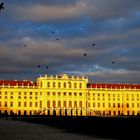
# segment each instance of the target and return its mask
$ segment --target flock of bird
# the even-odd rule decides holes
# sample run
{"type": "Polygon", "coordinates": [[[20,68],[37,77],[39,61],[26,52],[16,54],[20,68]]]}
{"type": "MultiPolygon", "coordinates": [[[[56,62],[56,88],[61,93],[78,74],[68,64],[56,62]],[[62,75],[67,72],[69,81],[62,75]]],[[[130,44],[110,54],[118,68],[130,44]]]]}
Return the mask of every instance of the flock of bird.
{"type": "MultiPolygon", "coordinates": [[[[0,12],[3,8],[4,10],[4,3],[3,1],[0,5],[0,12]]],[[[94,46],[96,45],[95,42],[91,45],[94,46]]],[[[53,34],[55,34],[55,31],[50,32],[53,34]]],[[[87,56],[87,53],[82,54],[85,56],[87,56]]],[[[38,65],[38,68],[41,68],[41,65],[38,65]]],[[[27,47],[26,43],[25,45],[24,43],[24,47],[27,47]]],[[[115,64],[114,60],[113,62],[112,60],[112,64],[115,64]]],[[[47,69],[50,67],[46,66],[46,70],[47,69]]],[[[58,38],[56,38],[56,40],[61,40],[58,38]]]]}

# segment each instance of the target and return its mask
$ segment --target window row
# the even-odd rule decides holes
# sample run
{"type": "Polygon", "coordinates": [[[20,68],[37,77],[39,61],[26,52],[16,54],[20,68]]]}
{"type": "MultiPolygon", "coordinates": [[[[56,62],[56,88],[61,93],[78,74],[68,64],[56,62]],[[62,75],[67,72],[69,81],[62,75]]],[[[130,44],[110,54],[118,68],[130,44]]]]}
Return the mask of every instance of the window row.
{"type": "Polygon", "coordinates": [[[50,95],[56,96],[54,95],[62,96],[60,95],[64,96],[69,95],[70,96],[74,95],[75,96],[82,96],[82,95],[81,91],[80,93],[73,92],[75,93],[69,92],[61,92],[63,93],[59,92],[51,92],[53,93],[47,92],[48,97],[50,95]]]}
{"type": "MultiPolygon", "coordinates": [[[[63,88],[73,88],[71,87],[78,88],[82,88],[82,86],[83,88],[82,83],[73,83],[69,81],[68,82],[60,83],[62,82],[55,83],[57,82],[52,82],[52,85],[51,85],[51,82],[47,82],[47,87],[51,87],[52,86],[52,87],[56,88],[54,87],[63,88]]],[[[41,86],[42,88],[42,84],[41,82],[41,86]]]]}
{"type": "MultiPolygon", "coordinates": [[[[83,107],[83,105],[82,101],[72,101],[74,102],[70,101],[66,102],[67,101],[47,101],[47,107],[83,107]]],[[[31,102],[18,102],[18,107],[38,107],[42,108],[42,101],[38,102],[33,102],[35,103],[31,102]]],[[[0,107],[13,107],[14,106],[14,102],[10,102],[8,105],[8,102],[4,102],[4,103],[3,105],[0,101],[0,107]]]]}
{"type": "MultiPolygon", "coordinates": [[[[125,104],[117,103],[118,104],[114,103],[113,104],[109,103],[107,104],[103,103],[93,103],[93,107],[119,107],[117,108],[124,107],[128,107],[126,108],[133,107],[131,108],[135,107],[140,108],[140,103],[136,103],[138,104],[134,103],[136,104],[132,103],[131,104],[129,103],[125,104]]],[[[90,103],[88,106],[90,107],[90,103]]]]}
{"type": "MultiPolygon", "coordinates": [[[[25,95],[42,95],[42,92],[17,92],[16,94],[20,95],[24,94],[25,95]]],[[[10,95],[8,94],[13,95],[15,94],[13,92],[9,92],[5,91],[6,92],[3,92],[4,95],[10,95]]],[[[1,93],[0,91],[0,95],[2,95],[2,91],[1,93]]]]}

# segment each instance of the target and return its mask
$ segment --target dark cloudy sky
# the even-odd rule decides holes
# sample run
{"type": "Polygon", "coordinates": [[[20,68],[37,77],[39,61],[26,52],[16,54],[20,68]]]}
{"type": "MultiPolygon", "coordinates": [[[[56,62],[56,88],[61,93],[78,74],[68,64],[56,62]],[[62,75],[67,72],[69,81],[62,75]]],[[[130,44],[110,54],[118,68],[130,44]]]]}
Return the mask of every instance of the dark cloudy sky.
{"type": "Polygon", "coordinates": [[[140,83],[140,0],[4,0],[4,5],[5,9],[0,11],[0,79],[29,79],[33,80],[40,75],[49,74],[59,74],[66,73],[70,75],[83,75],[89,77],[89,82],[112,83],[140,83]],[[97,45],[92,46],[93,42],[97,45]],[[85,52],[87,55],[83,56],[85,52]],[[40,65],[40,68],[37,66],[40,65]]]}

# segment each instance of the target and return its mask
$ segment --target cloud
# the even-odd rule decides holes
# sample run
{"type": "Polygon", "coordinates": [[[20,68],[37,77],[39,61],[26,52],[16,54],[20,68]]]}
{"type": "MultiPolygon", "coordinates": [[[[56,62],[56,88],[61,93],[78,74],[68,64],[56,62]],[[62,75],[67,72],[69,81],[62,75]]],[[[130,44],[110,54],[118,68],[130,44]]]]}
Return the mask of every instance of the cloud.
{"type": "MultiPolygon", "coordinates": [[[[20,4],[19,3],[18,8],[16,4],[16,11],[15,16],[16,18],[18,14],[18,19],[24,19],[34,21],[43,21],[52,20],[69,19],[76,17],[89,16],[93,18],[95,20],[99,19],[100,20],[105,20],[117,18],[126,17],[126,18],[130,16],[135,15],[133,14],[139,10],[140,10],[140,2],[137,0],[125,0],[121,1],[121,0],[116,1],[108,0],[100,1],[102,0],[78,0],[80,1],[75,1],[63,2],[63,3],[59,1],[49,2],[51,1],[45,2],[43,1],[38,3],[34,3],[34,5],[31,1],[28,5],[25,6],[20,4]]],[[[15,9],[15,7],[12,8],[15,9]]]]}

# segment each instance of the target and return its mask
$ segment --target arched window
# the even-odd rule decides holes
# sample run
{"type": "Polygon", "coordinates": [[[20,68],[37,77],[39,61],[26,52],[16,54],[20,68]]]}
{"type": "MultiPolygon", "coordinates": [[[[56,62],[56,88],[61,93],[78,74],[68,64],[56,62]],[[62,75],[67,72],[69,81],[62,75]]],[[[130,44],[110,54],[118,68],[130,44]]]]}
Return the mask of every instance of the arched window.
{"type": "Polygon", "coordinates": [[[74,101],[74,107],[77,107],[77,101],[74,101]]]}
{"type": "Polygon", "coordinates": [[[79,88],[82,88],[82,83],[79,83],[79,88]]]}
{"type": "Polygon", "coordinates": [[[69,101],[69,107],[72,107],[72,101],[69,101]]]}
{"type": "Polygon", "coordinates": [[[63,107],[66,107],[66,101],[63,102],[63,107]]]}
{"type": "Polygon", "coordinates": [[[74,83],[74,88],[77,88],[77,83],[74,83]]]}
{"type": "Polygon", "coordinates": [[[61,101],[58,101],[58,107],[61,107],[61,101]]]}
{"type": "Polygon", "coordinates": [[[54,100],[52,103],[53,108],[54,107],[56,107],[56,102],[54,100]]]}
{"type": "Polygon", "coordinates": [[[35,107],[38,107],[38,102],[35,102],[35,107]]]}
{"type": "Polygon", "coordinates": [[[47,106],[49,109],[50,105],[50,101],[47,101],[47,106]]]}
{"type": "Polygon", "coordinates": [[[66,87],[66,83],[65,81],[63,86],[64,86],[65,89],[66,87]]]}
{"type": "Polygon", "coordinates": [[[53,87],[55,87],[55,82],[53,82],[53,87]]]}
{"type": "Polygon", "coordinates": [[[58,88],[62,87],[61,86],[61,83],[59,81],[58,83],[58,88]]]}
{"type": "Polygon", "coordinates": [[[40,87],[42,87],[42,82],[40,82],[40,87]]]}
{"type": "Polygon", "coordinates": [[[83,108],[82,107],[82,101],[79,102],[79,107],[83,108]]]}
{"type": "Polygon", "coordinates": [[[50,87],[50,82],[48,82],[47,85],[47,87],[50,87]]]}

